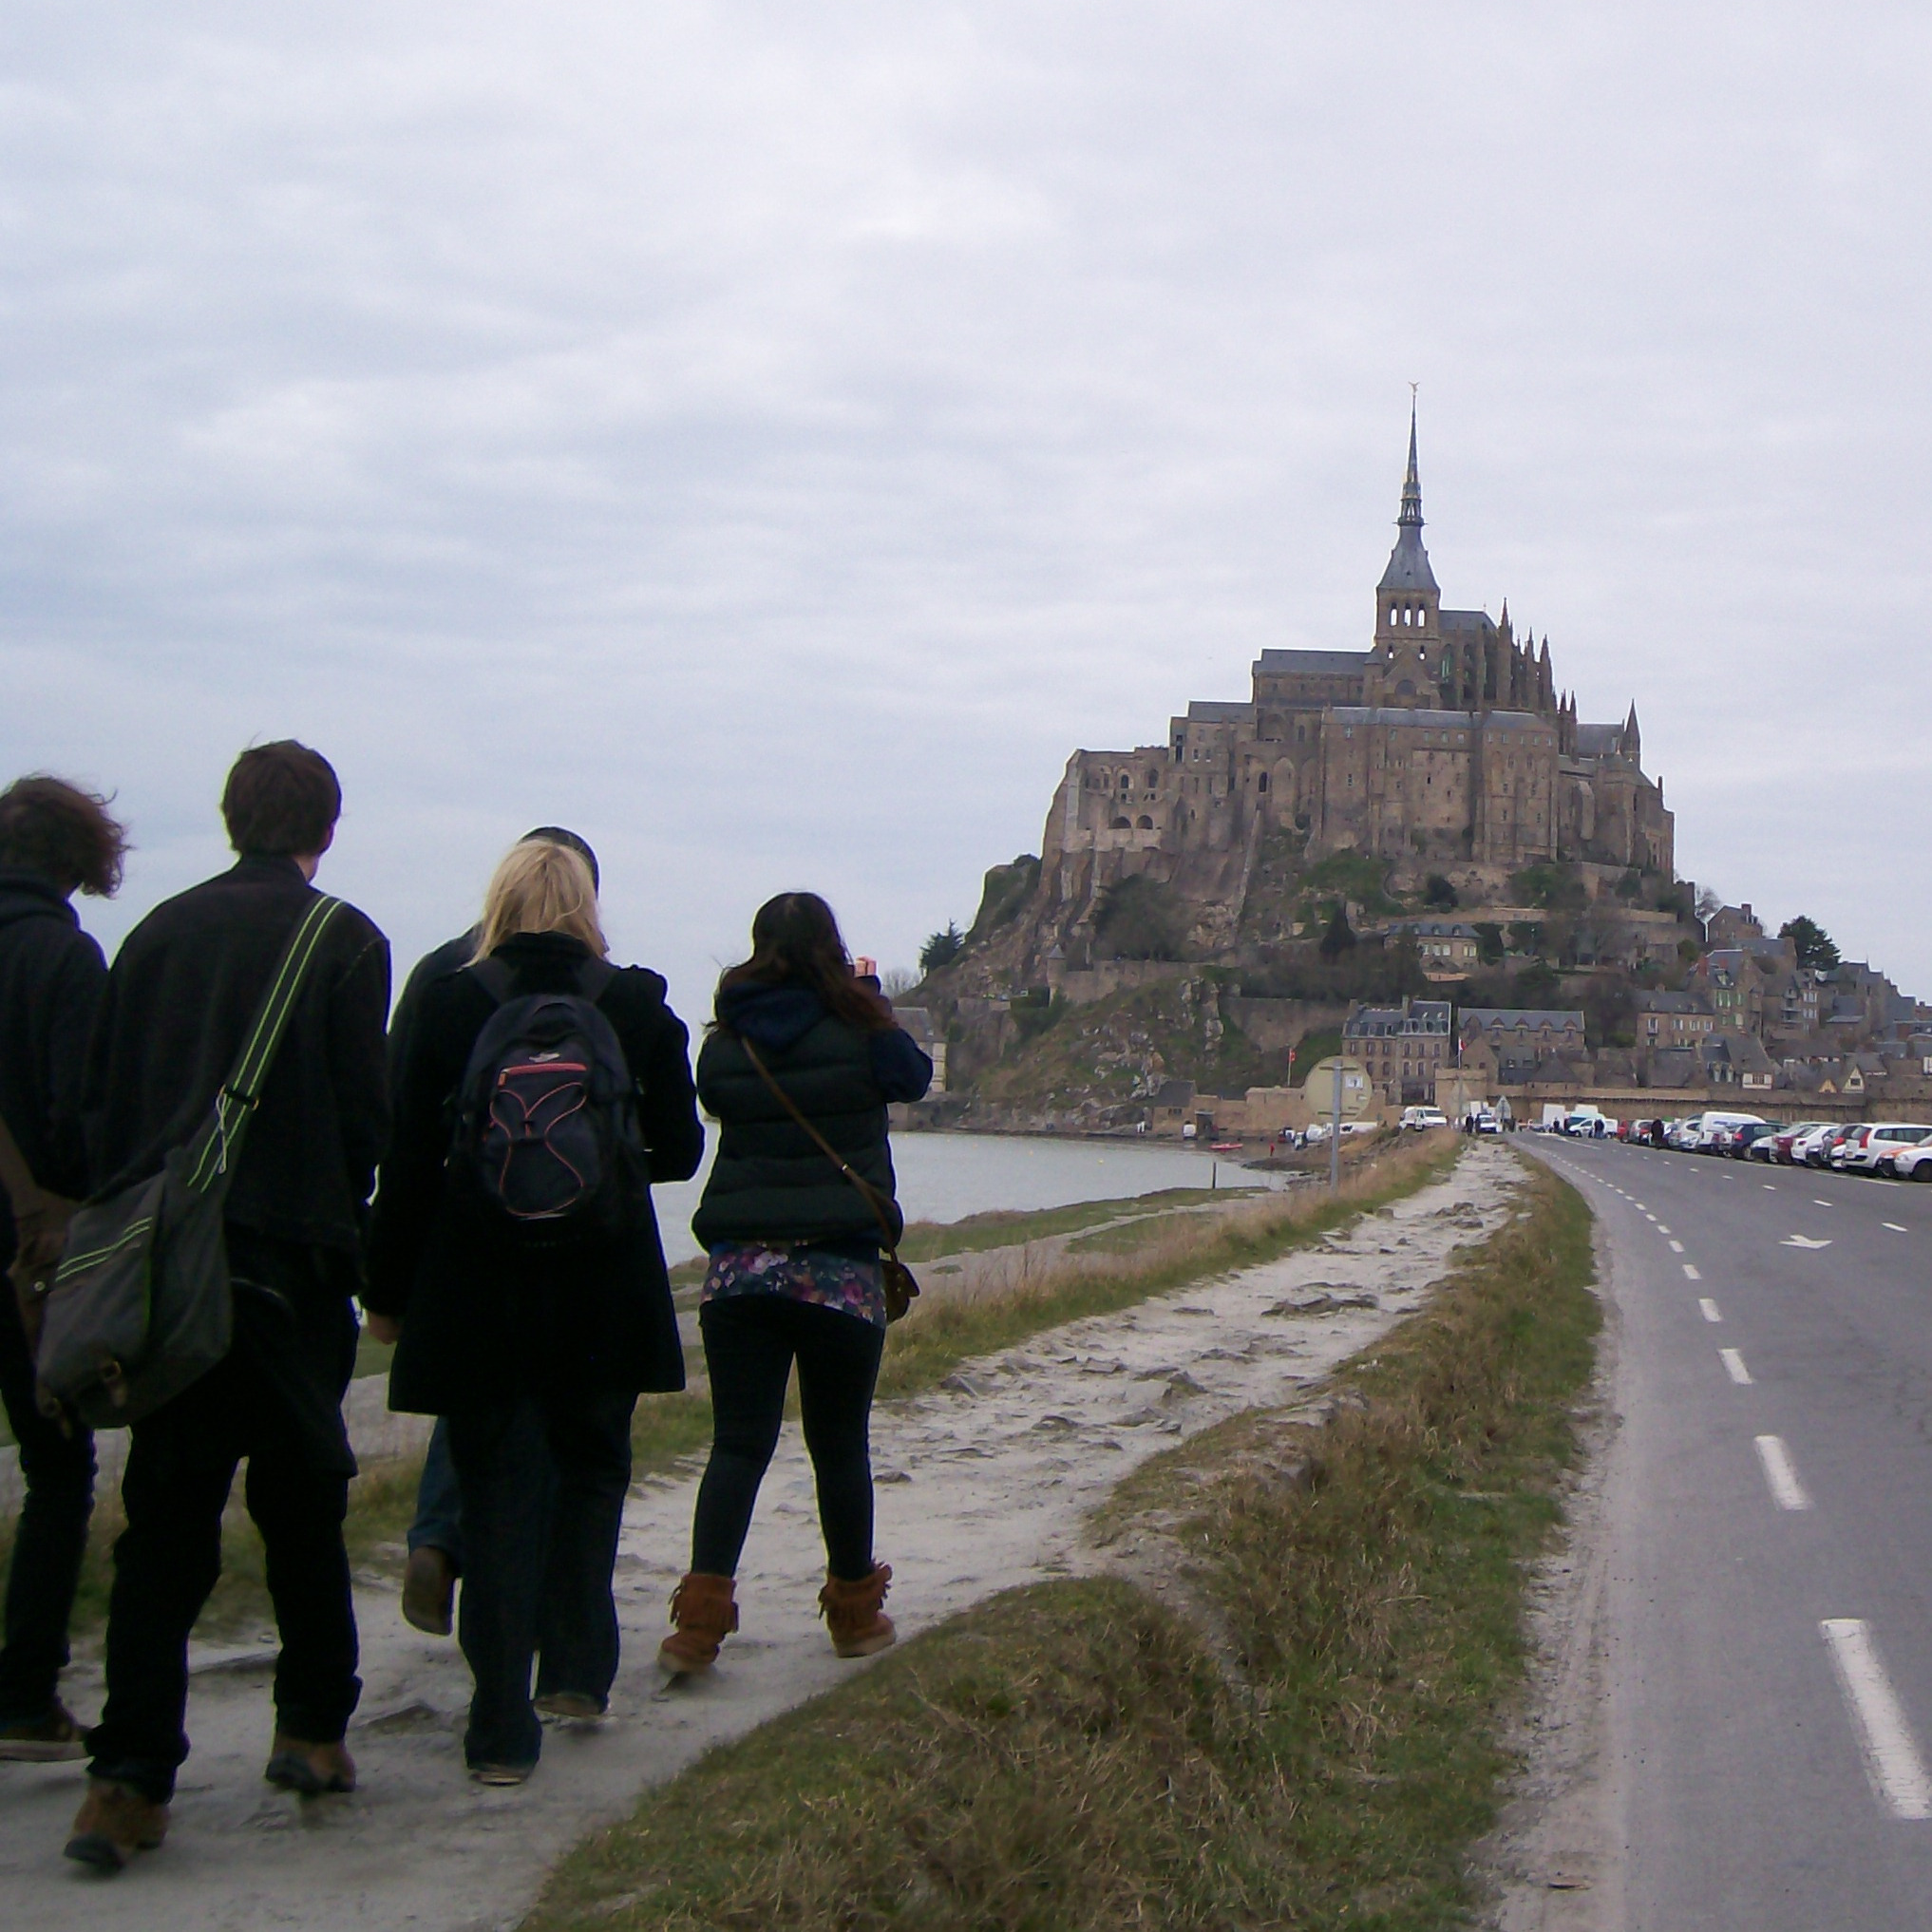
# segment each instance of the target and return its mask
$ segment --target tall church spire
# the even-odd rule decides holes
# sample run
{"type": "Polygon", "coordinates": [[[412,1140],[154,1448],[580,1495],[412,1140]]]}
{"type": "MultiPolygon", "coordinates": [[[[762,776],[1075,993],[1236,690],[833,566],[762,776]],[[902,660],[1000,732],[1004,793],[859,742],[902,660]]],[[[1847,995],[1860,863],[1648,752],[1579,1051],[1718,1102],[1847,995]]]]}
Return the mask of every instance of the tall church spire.
{"type": "MultiPolygon", "coordinates": [[[[1378,588],[1378,593],[1411,593],[1428,605],[1427,623],[1433,633],[1440,593],[1422,540],[1423,519],[1418,467],[1415,408],[1412,401],[1408,465],[1402,491],[1397,540],[1378,588]]],[[[1387,603],[1378,615],[1378,632],[1385,628],[1387,603]]],[[[1407,605],[1396,605],[1396,623],[1401,623],[1407,605]]]]}
{"type": "Polygon", "coordinates": [[[1418,470],[1416,405],[1413,395],[1411,401],[1411,423],[1407,469],[1402,494],[1398,523],[1405,526],[1413,525],[1418,531],[1424,523],[1418,470]]]}

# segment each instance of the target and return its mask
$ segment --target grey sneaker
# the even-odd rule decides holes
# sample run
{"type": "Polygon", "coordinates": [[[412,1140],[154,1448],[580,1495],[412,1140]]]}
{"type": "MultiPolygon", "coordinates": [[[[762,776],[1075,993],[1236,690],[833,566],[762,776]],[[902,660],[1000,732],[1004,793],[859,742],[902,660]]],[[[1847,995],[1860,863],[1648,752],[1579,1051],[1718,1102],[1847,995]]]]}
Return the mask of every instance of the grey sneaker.
{"type": "Polygon", "coordinates": [[[55,1762],[80,1760],[89,1754],[85,1732],[57,1699],[48,1712],[38,1718],[0,1723],[0,1760],[21,1762],[55,1762]]]}
{"type": "Polygon", "coordinates": [[[541,1694],[533,1699],[533,1705],[539,1715],[576,1725],[594,1726],[603,1722],[607,1709],[605,1702],[587,1694],[565,1691],[541,1694]]]}

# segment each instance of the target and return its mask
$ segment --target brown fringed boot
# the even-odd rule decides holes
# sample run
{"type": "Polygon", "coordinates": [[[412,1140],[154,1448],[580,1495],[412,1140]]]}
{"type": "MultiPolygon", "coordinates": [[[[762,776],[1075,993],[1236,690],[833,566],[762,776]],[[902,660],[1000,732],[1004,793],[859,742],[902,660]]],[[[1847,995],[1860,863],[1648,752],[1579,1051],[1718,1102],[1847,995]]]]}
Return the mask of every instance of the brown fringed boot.
{"type": "Polygon", "coordinates": [[[659,1665],[675,1676],[707,1671],[716,1660],[723,1638],[740,1627],[731,1577],[692,1572],[683,1576],[671,1600],[671,1613],[677,1629],[659,1645],[659,1665]]]}
{"type": "Polygon", "coordinates": [[[821,1613],[825,1619],[835,1653],[843,1658],[863,1657],[882,1651],[897,1641],[894,1625],[881,1607],[893,1575],[889,1566],[879,1564],[864,1578],[854,1582],[829,1576],[820,1597],[821,1613]]]}

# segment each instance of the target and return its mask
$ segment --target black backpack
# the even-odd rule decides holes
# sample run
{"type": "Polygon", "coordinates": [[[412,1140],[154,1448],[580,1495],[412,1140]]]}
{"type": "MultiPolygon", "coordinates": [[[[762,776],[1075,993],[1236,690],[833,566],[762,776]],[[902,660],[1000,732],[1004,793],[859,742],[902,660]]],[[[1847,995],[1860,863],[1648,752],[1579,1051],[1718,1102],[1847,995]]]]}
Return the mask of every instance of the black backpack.
{"type": "Polygon", "coordinates": [[[588,1234],[613,1232],[627,1222],[642,1151],[636,1118],[635,1084],[618,1036],[596,1002],[616,974],[603,960],[587,960],[579,970],[578,993],[513,996],[510,972],[493,957],[469,969],[499,1005],[473,1046],[458,1096],[451,1163],[467,1169],[474,1191],[527,1242],[542,1246],[588,1234]]]}

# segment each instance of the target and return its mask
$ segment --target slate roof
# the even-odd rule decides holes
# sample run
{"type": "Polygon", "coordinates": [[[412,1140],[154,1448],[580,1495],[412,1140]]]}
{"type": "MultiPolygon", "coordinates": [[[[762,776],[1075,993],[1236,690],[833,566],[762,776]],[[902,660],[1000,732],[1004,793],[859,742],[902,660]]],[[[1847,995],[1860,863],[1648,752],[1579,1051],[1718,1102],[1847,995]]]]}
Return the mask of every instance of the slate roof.
{"type": "Polygon", "coordinates": [[[1547,1026],[1558,1032],[1570,1025],[1580,1035],[1584,1030],[1584,1015],[1581,1010],[1544,1010],[1476,1009],[1465,1008],[1462,1015],[1465,1032],[1474,1026],[1486,1032],[1525,1027],[1532,1031],[1547,1026]]]}
{"type": "Polygon", "coordinates": [[[1440,592],[1421,535],[1421,524],[1404,523],[1377,588],[1378,592],[1440,592]]]}
{"type": "Polygon", "coordinates": [[[1252,720],[1255,715],[1255,706],[1249,702],[1194,700],[1189,703],[1186,718],[1191,722],[1243,722],[1252,720]]]}
{"type": "Polygon", "coordinates": [[[1365,672],[1370,653],[1362,652],[1264,648],[1254,667],[1257,673],[1322,675],[1361,675],[1365,672]]]}

